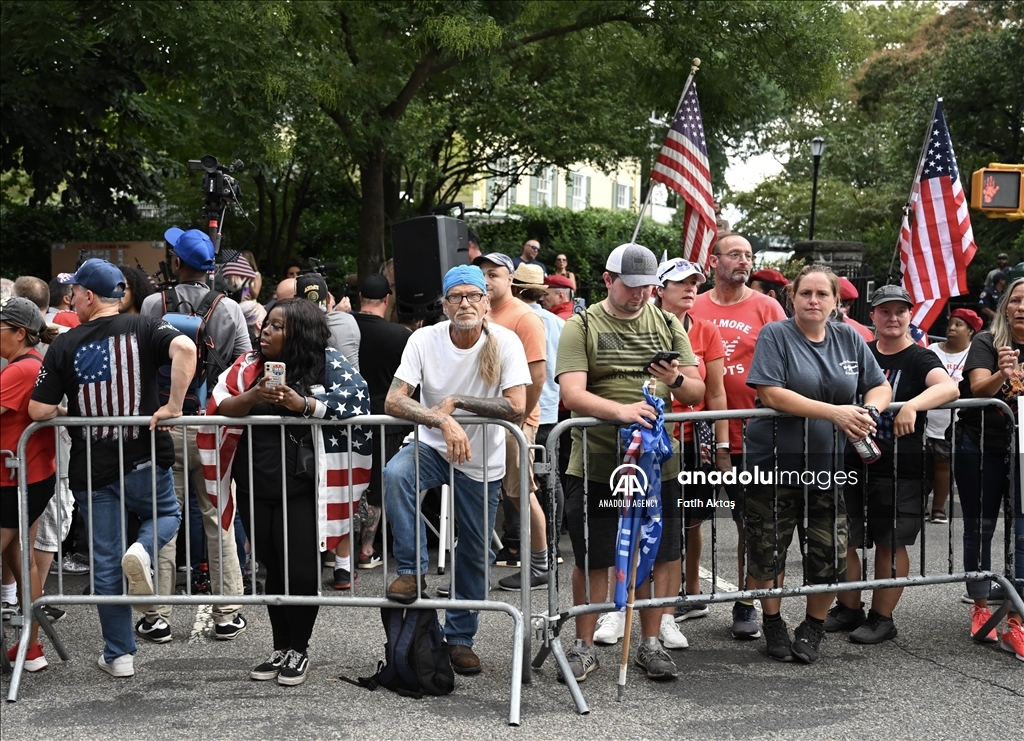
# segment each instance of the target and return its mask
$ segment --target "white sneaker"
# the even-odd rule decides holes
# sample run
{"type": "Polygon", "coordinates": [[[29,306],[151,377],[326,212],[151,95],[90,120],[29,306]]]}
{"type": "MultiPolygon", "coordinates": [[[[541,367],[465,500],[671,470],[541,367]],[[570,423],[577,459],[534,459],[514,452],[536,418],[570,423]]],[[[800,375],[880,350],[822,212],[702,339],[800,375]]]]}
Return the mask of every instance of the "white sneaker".
{"type": "MultiPolygon", "coordinates": [[[[141,543],[135,542],[127,550],[122,559],[121,563],[124,574],[128,582],[127,594],[132,595],[154,595],[154,590],[151,569],[151,559],[141,543]]],[[[149,609],[150,605],[134,605],[135,609],[144,613],[149,609]]]]}
{"type": "Polygon", "coordinates": [[[688,647],[688,642],[684,634],[681,632],[672,615],[663,614],[661,618],[661,623],[659,633],[659,638],[666,649],[684,649],[688,647]]]}
{"type": "Polygon", "coordinates": [[[134,676],[133,655],[127,654],[117,657],[110,663],[106,662],[102,653],[98,660],[98,666],[104,671],[114,677],[121,678],[134,676]]]}
{"type": "Polygon", "coordinates": [[[625,613],[616,611],[602,614],[598,619],[597,626],[594,636],[594,642],[606,645],[614,645],[623,637],[625,626],[625,613]]]}

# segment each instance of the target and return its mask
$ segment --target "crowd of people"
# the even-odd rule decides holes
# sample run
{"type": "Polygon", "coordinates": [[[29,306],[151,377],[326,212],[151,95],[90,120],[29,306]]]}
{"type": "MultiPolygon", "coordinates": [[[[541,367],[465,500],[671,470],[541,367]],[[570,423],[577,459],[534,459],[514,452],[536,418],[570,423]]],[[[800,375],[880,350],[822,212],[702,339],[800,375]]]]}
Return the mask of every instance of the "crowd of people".
{"type": "MultiPolygon", "coordinates": [[[[642,390],[651,378],[666,408],[677,412],[772,409],[789,416],[674,424],[673,456],[662,465],[663,533],[650,578],[637,591],[638,598],[691,596],[678,607],[642,609],[636,662],[653,681],[678,676],[673,652],[689,646],[679,625],[710,613],[701,593],[702,524],[716,514],[715,500],[729,501],[737,530],[738,584],[752,590],[784,585],[787,552],[797,530],[803,540],[804,580],[811,585],[858,581],[872,548],[875,578],[904,577],[923,522],[948,523],[954,485],[964,517],[964,569],[989,570],[992,540],[1004,501],[1013,499],[1016,589],[1024,590],[1024,513],[1006,452],[1016,420],[992,406],[952,412],[936,408],[959,398],[994,398],[1014,407],[1024,390],[1024,282],[997,270],[990,324],[969,308],[951,312],[945,341],[924,349],[910,335],[911,298],[903,288],[885,285],[870,296],[872,330],[846,316],[857,289],[823,265],[807,265],[791,282],[775,269],[753,270],[753,249],[740,234],[721,234],[709,260],[715,284],[702,266],[677,258],[659,263],[651,251],[632,242],[612,249],[603,268],[604,299],[583,309],[565,253],[556,254],[551,271],[539,260],[540,242],[528,239],[519,257],[484,252],[471,232],[471,262],[444,275],[440,322],[394,321],[393,265],[335,299],[322,276],[296,263],[264,305],[258,300],[263,280],[251,255],[241,254],[217,270],[226,295],[210,291],[216,253],[205,232],[172,228],[166,234],[177,284],[156,292],[140,270],[93,259],[51,281],[20,277],[0,304],[2,450],[16,452],[19,436],[34,419],[140,416],[147,422],[44,429],[29,439],[26,459],[31,584],[19,585],[19,492],[13,480],[0,487],[4,603],[13,604],[18,587],[40,598],[54,553],[65,551],[65,573],[93,572],[96,594],[146,596],[145,605],[98,605],[104,647],[97,666],[114,677],[133,676],[137,637],[156,644],[173,640],[169,605],[152,604],[152,595],[176,592],[180,534],[188,532],[191,591],[226,596],[254,593],[316,595],[322,563],[332,568],[334,589],[350,590],[361,569],[379,568],[388,539],[377,530],[383,507],[391,525],[396,572],[386,599],[409,605],[426,594],[427,538],[417,514],[421,491],[451,482],[458,534],[453,581],[437,591],[460,600],[484,600],[492,584],[488,564],[518,566],[529,548],[529,585],[517,572],[492,585],[511,591],[546,587],[564,522],[572,547],[572,600],[576,606],[611,601],[618,523],[611,476],[623,456],[615,425],[573,429],[560,447],[553,487],[534,478],[508,428],[465,423],[468,415],[515,425],[530,444],[544,444],[557,422],[576,416],[650,428],[657,416],[642,390]],[[369,431],[328,422],[382,412],[406,421],[374,441],[369,431]],[[237,426],[165,426],[165,419],[202,412],[241,419],[237,426]],[[682,472],[750,473],[745,484],[684,483],[682,472]],[[88,564],[75,561],[72,523],[79,517],[91,521],[88,564]],[[323,424],[245,425],[252,415],[323,420],[323,424]],[[504,520],[503,548],[495,555],[489,545],[499,508],[504,520]],[[178,313],[204,317],[198,334],[179,329],[178,313]],[[530,517],[530,543],[519,543],[520,518],[530,517]],[[349,530],[353,519],[361,523],[359,543],[349,530]]],[[[732,637],[748,641],[764,638],[769,659],[815,663],[827,632],[847,631],[852,642],[874,644],[895,638],[899,588],[875,589],[866,613],[860,591],[808,595],[805,617],[792,633],[781,618],[779,598],[744,601],[732,605],[732,637]]],[[[269,604],[270,652],[249,677],[293,686],[305,681],[318,608],[269,604]]],[[[623,612],[578,615],[567,664],[578,682],[599,668],[595,644],[616,644],[625,633],[623,612]]],[[[1024,659],[1024,632],[1018,612],[983,636],[992,601],[1005,597],[988,582],[969,582],[971,634],[1024,659]]],[[[447,609],[444,630],[453,670],[478,674],[476,610],[447,609]]],[[[214,638],[231,641],[248,630],[238,603],[214,605],[214,638]]],[[[32,624],[25,668],[37,672],[48,664],[32,624]]],[[[64,611],[48,606],[47,619],[60,620],[64,611]]]]}

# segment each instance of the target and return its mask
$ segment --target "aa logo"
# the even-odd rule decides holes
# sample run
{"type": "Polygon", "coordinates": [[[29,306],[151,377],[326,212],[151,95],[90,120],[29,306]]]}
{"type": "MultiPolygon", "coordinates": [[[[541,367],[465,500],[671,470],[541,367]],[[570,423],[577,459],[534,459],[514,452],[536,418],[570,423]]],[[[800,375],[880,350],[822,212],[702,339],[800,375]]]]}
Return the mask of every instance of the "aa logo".
{"type": "Polygon", "coordinates": [[[621,465],[614,469],[609,478],[609,484],[612,490],[612,497],[624,500],[647,497],[648,479],[643,469],[636,465],[627,463],[621,465]]]}

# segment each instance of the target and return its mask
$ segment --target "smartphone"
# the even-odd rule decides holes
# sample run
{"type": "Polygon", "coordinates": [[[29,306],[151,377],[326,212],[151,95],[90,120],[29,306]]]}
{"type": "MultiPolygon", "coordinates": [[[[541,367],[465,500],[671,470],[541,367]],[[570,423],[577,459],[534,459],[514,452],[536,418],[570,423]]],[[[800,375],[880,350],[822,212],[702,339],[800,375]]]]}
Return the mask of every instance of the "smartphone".
{"type": "Polygon", "coordinates": [[[573,314],[583,314],[586,310],[586,300],[583,298],[576,298],[572,300],[574,305],[573,314]]]}
{"type": "Polygon", "coordinates": [[[680,352],[663,350],[658,352],[650,362],[645,367],[652,365],[655,365],[663,361],[668,362],[675,360],[680,356],[680,352]]]}
{"type": "Polygon", "coordinates": [[[285,385],[286,364],[282,362],[269,361],[265,363],[265,374],[267,378],[266,387],[280,387],[285,385]]]}

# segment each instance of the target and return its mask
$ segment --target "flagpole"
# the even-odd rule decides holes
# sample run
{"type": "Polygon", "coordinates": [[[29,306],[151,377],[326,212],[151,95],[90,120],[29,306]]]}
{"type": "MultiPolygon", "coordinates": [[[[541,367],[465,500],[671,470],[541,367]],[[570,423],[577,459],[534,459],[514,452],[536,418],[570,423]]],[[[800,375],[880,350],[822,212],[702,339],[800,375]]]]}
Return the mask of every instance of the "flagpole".
{"type": "MultiPolygon", "coordinates": [[[[933,110],[927,124],[918,164],[912,183],[910,192],[907,200],[903,208],[904,217],[908,219],[912,208],[911,200],[913,199],[914,193],[919,184],[929,140],[934,126],[936,113],[938,105],[942,100],[941,96],[937,96],[933,105],[933,110]]],[[[900,250],[900,238],[898,234],[896,248],[890,263],[887,276],[887,283],[892,280],[893,271],[893,267],[900,250]]]]}
{"type": "MultiPolygon", "coordinates": [[[[674,121],[677,115],[694,77],[702,61],[698,58],[693,58],[692,65],[690,71],[671,121],[674,121]]],[[[634,231],[630,242],[635,243],[646,211],[650,200],[652,191],[654,186],[653,179],[649,179],[649,184],[646,196],[642,205],[634,231]]]]}

